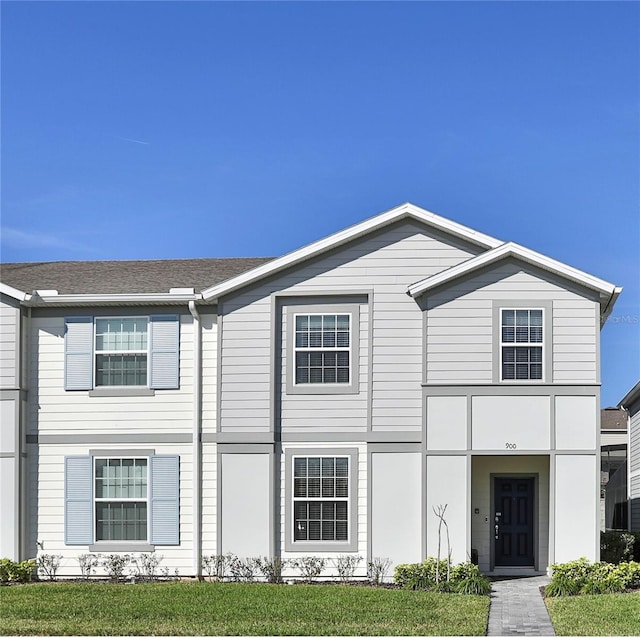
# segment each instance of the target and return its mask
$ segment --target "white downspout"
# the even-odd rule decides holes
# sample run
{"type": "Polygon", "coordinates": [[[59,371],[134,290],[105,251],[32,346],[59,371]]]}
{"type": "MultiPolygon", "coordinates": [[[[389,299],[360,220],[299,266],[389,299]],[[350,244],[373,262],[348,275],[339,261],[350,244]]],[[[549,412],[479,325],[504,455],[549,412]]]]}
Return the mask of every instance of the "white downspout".
{"type": "Polygon", "coordinates": [[[188,302],[189,310],[194,320],[193,329],[193,345],[194,349],[193,362],[193,420],[192,443],[192,483],[193,505],[193,572],[198,579],[201,575],[201,512],[200,508],[201,498],[201,389],[202,385],[201,370],[201,344],[202,338],[200,317],[194,300],[188,302]]]}

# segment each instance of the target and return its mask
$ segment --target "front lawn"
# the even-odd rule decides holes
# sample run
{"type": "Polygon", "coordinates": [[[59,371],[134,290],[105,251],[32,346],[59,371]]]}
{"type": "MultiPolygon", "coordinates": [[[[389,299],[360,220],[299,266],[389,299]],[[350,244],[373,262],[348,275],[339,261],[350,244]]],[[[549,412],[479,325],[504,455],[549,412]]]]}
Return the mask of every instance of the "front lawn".
{"type": "Polygon", "coordinates": [[[557,635],[565,635],[584,636],[588,635],[601,636],[640,636],[640,592],[625,594],[607,594],[568,596],[545,599],[547,607],[557,635]]]}
{"type": "Polygon", "coordinates": [[[41,583],[0,588],[0,635],[355,635],[485,635],[490,597],[386,589],[360,586],[282,585],[227,583],[159,583],[134,585],[98,583],[41,583]]]}

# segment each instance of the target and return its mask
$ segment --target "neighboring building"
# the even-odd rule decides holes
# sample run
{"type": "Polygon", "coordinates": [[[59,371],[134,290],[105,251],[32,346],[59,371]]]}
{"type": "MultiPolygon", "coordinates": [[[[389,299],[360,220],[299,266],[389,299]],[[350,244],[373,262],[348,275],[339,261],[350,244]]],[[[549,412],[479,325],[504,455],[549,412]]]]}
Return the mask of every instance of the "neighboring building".
{"type": "Polygon", "coordinates": [[[628,525],[627,473],[628,447],[628,412],[623,409],[610,407],[601,410],[601,529],[627,529],[628,525]]]}
{"type": "Polygon", "coordinates": [[[599,331],[622,289],[513,243],[502,242],[407,203],[274,260],[205,260],[7,264],[2,269],[3,340],[2,443],[3,514],[1,554],[20,558],[43,552],[63,555],[62,575],[78,574],[76,555],[88,552],[159,552],[169,570],[192,576],[200,570],[201,556],[231,552],[241,557],[357,554],[365,558],[388,557],[395,565],[437,554],[439,522],[433,510],[445,505],[453,560],[476,556],[484,573],[544,572],[552,562],[599,557],[600,395],[599,331]]]}
{"type": "Polygon", "coordinates": [[[629,457],[628,467],[629,529],[640,533],[640,382],[639,380],[620,402],[619,407],[627,410],[629,415],[629,457]]]}

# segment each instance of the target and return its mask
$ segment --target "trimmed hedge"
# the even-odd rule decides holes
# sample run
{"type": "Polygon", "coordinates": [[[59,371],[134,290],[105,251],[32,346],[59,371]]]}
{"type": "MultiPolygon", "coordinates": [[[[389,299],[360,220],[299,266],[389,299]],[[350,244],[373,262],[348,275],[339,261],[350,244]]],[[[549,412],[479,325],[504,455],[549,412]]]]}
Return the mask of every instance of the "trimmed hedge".
{"type": "Polygon", "coordinates": [[[395,569],[395,583],[406,589],[485,595],[489,593],[491,589],[490,581],[481,574],[477,565],[467,562],[450,567],[450,571],[447,575],[447,561],[434,558],[427,558],[424,562],[418,563],[397,565],[395,569]]]}
{"type": "Polygon", "coordinates": [[[36,563],[35,560],[27,560],[17,563],[7,558],[2,558],[0,561],[0,584],[6,584],[12,582],[28,582],[32,580],[34,573],[36,563]]]}

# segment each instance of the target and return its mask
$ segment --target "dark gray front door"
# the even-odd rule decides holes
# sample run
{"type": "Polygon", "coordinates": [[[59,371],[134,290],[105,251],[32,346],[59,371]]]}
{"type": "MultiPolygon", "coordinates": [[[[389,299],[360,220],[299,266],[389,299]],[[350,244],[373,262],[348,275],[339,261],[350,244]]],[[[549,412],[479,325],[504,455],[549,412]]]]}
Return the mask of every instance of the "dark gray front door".
{"type": "Polygon", "coordinates": [[[534,549],[533,545],[534,529],[533,519],[534,485],[534,478],[502,477],[494,477],[494,520],[493,524],[494,546],[494,557],[496,566],[534,566],[534,549]]]}

